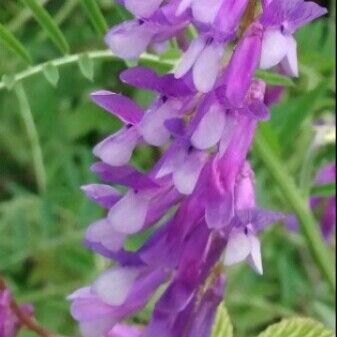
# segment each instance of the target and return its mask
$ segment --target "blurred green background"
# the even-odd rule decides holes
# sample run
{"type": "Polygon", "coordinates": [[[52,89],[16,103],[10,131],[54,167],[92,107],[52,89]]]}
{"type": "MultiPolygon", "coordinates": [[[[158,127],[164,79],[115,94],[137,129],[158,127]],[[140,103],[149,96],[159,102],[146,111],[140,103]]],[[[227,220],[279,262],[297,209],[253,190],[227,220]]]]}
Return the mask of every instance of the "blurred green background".
{"type": "MultiPolygon", "coordinates": [[[[61,67],[46,66],[45,70],[12,85],[13,75],[26,70],[28,66],[2,44],[0,40],[0,145],[0,270],[20,302],[34,303],[38,320],[60,334],[76,336],[76,325],[69,316],[69,305],[65,297],[76,288],[89,284],[109,263],[86,249],[81,244],[83,232],[88,224],[102,215],[102,211],[86,199],[80,190],[81,185],[97,180],[88,170],[94,159],[91,150],[96,142],[119,127],[119,122],[92,104],[88,95],[92,90],[104,88],[134,97],[141,105],[146,106],[151,98],[150,94],[125,87],[118,81],[118,73],[126,67],[123,62],[110,58],[98,59],[91,63],[86,56],[82,57],[80,66],[78,61],[61,67]],[[58,82],[54,87],[46,78],[56,82],[59,74],[58,82]],[[93,70],[94,80],[90,81],[84,75],[90,77],[93,70]]],[[[298,314],[316,318],[333,328],[335,324],[335,303],[331,292],[319,273],[311,257],[306,243],[301,234],[290,234],[280,225],[268,230],[263,237],[264,277],[257,276],[246,264],[229,270],[229,282],[226,301],[239,337],[252,336],[269,324],[281,318],[298,314]]],[[[335,160],[335,136],[328,137],[317,148],[313,145],[317,137],[317,131],[313,126],[313,121],[318,118],[326,119],[333,129],[335,102],[335,16],[333,8],[329,16],[302,29],[297,35],[301,73],[294,86],[287,89],[280,103],[273,107],[271,121],[263,125],[261,129],[291,175],[304,190],[309,189],[316,171],[325,163],[335,160]]],[[[64,57],[33,16],[23,0],[0,0],[0,22],[19,39],[28,51],[35,65],[64,57]]],[[[75,0],[40,0],[60,28],[74,54],[104,49],[100,29],[95,29],[84,6],[87,1],[75,0]]],[[[251,157],[256,173],[259,201],[262,206],[290,213],[291,209],[253,149],[251,157]]],[[[119,23],[126,14],[110,0],[97,1],[108,26],[119,23]]],[[[145,169],[155,160],[157,153],[155,149],[138,149],[133,162],[145,169]]],[[[147,310],[134,319],[144,323],[149,314],[147,310]]],[[[169,58],[177,54],[171,51],[163,57],[169,58]]],[[[20,336],[31,336],[29,332],[22,331],[20,336]]],[[[334,7],[332,3],[325,2],[324,5],[334,7]]],[[[330,249],[335,250],[334,239],[330,249]]]]}

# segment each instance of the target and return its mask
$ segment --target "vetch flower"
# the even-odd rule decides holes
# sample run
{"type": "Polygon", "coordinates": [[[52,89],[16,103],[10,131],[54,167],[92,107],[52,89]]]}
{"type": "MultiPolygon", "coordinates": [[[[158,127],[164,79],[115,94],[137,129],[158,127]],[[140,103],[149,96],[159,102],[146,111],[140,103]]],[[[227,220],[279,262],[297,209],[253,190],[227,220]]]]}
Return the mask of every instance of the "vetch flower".
{"type": "Polygon", "coordinates": [[[117,324],[105,337],[141,337],[142,330],[141,327],[134,326],[123,324],[117,324]]]}
{"type": "Polygon", "coordinates": [[[224,54],[224,43],[215,41],[212,37],[203,37],[201,36],[193,41],[180,62],[175,71],[176,78],[180,78],[187,74],[189,70],[192,70],[194,83],[197,90],[205,93],[211,91],[216,81],[219,71],[221,61],[224,54]]]}
{"type": "Polygon", "coordinates": [[[156,93],[155,98],[148,108],[143,109],[124,96],[107,91],[98,91],[92,94],[92,101],[121,120],[124,124],[120,131],[99,143],[93,152],[101,161],[92,165],[92,170],[104,183],[85,185],[83,190],[89,198],[107,210],[103,217],[89,226],[85,238],[86,246],[114,262],[113,267],[102,274],[94,283],[70,296],[73,317],[79,321],[83,337],[122,337],[126,333],[136,337],[209,337],[217,308],[224,295],[227,266],[246,261],[259,273],[263,273],[260,234],[267,226],[284,219],[283,214],[258,208],[255,193],[254,172],[247,160],[258,123],[269,118],[266,94],[266,83],[254,78],[257,67],[269,68],[281,63],[287,72],[297,73],[293,34],[298,27],[325,13],[319,6],[303,1],[273,0],[263,1],[263,12],[242,35],[237,33],[242,16],[247,6],[248,0],[175,0],[171,1],[149,0],[120,0],[137,18],[112,28],[106,36],[106,41],[114,53],[125,59],[137,59],[148,47],[176,38],[184,53],[172,72],[163,75],[139,65],[121,72],[120,78],[125,84],[156,93]],[[160,148],[161,156],[148,172],[142,172],[131,164],[135,147],[146,144],[160,148]],[[121,329],[120,322],[136,314],[155,296],[156,302],[149,324],[140,331],[121,329]],[[146,231],[148,237],[141,246],[131,252],[125,243],[131,236],[146,231]],[[193,25],[198,36],[192,38],[185,32],[188,25],[193,25]],[[228,49],[235,44],[231,58],[225,62],[225,45],[228,49]],[[268,44],[274,38],[277,43],[274,49],[268,50],[268,44]]]}
{"type": "MultiPolygon", "coordinates": [[[[105,41],[108,47],[118,56],[124,59],[129,60],[138,59],[141,54],[147,50],[151,45],[161,43],[166,41],[178,34],[187,26],[189,22],[185,16],[177,17],[174,14],[174,3],[169,3],[162,7],[150,17],[136,19],[125,22],[113,28],[106,34],[105,41]]],[[[142,14],[149,14],[153,8],[150,8],[142,2],[141,6],[137,4],[138,9],[135,9],[140,15],[143,10],[148,12],[142,14]]],[[[135,3],[140,1],[135,0],[129,2],[130,7],[132,2],[134,6],[135,3]]],[[[152,4],[154,0],[148,2],[152,4]]]]}
{"type": "Polygon", "coordinates": [[[260,67],[263,69],[268,69],[281,64],[287,75],[298,76],[297,45],[293,35],[300,27],[327,13],[326,9],[313,2],[301,0],[273,0],[271,1],[264,1],[263,12],[260,21],[264,27],[264,31],[260,67]]]}

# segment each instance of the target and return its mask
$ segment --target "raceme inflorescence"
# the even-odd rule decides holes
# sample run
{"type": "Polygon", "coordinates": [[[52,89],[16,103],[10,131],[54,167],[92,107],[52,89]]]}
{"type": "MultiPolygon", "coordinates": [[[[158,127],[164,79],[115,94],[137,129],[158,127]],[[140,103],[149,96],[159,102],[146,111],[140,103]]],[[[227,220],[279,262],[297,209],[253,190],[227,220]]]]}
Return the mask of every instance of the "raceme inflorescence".
{"type": "Polygon", "coordinates": [[[263,272],[259,234],[269,225],[283,218],[283,214],[259,208],[255,195],[254,172],[247,158],[258,123],[269,118],[268,104],[271,100],[266,93],[266,83],[255,78],[256,69],[272,69],[285,75],[298,76],[297,46],[294,34],[301,26],[325,14],[326,10],[314,3],[301,0],[264,0],[259,8],[256,3],[246,0],[120,0],[121,4],[136,17],[112,28],[105,37],[106,43],[117,56],[130,61],[138,59],[148,49],[159,52],[165,50],[168,43],[176,43],[183,55],[172,72],[162,75],[149,68],[138,66],[123,71],[119,77],[125,84],[156,93],[156,99],[145,111],[133,101],[119,94],[103,90],[95,92],[90,96],[95,103],[121,120],[124,125],[118,132],[106,138],[93,149],[98,161],[91,168],[106,184],[93,184],[82,187],[87,196],[107,210],[106,217],[98,220],[88,228],[85,238],[87,247],[114,261],[113,267],[99,276],[91,286],[80,289],[70,296],[73,317],[79,322],[83,337],[115,336],[121,321],[133,316],[155,297],[156,303],[148,326],[129,332],[128,336],[157,337],[209,337],[218,305],[222,301],[226,282],[224,267],[246,261],[259,273],[263,272]],[[161,157],[148,172],[142,172],[130,164],[135,148],[144,144],[160,148],[161,157]],[[151,234],[142,246],[134,251],[128,251],[124,244],[131,236],[144,231],[151,234]]]}

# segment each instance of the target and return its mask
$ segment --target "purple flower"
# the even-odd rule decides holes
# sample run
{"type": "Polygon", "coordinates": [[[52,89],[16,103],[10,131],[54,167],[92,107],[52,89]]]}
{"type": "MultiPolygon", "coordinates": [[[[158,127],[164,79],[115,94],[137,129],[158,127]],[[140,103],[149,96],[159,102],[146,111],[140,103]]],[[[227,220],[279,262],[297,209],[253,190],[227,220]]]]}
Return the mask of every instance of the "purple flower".
{"type": "Polygon", "coordinates": [[[141,337],[141,328],[134,326],[128,325],[118,324],[104,337],[141,337]]]}
{"type": "Polygon", "coordinates": [[[215,41],[214,39],[201,36],[194,40],[184,55],[180,63],[175,70],[175,74],[176,78],[180,78],[187,74],[192,69],[194,83],[197,90],[205,93],[211,91],[215,83],[219,73],[220,63],[224,54],[224,43],[215,41]]]}
{"type": "MultiPolygon", "coordinates": [[[[141,310],[161,286],[166,289],[157,303],[152,320],[144,334],[149,337],[161,331],[164,336],[208,336],[217,307],[221,300],[224,288],[224,276],[221,264],[230,265],[247,259],[257,271],[262,272],[262,263],[258,234],[266,225],[282,218],[279,214],[257,209],[255,203],[255,192],[252,169],[245,161],[252,141],[258,120],[266,117],[263,102],[265,84],[253,81],[239,104],[240,108],[227,107],[221,95],[213,92],[196,101],[194,91],[182,80],[159,76],[140,67],[122,74],[122,79],[140,87],[157,91],[160,95],[156,102],[156,108],[169,107],[168,115],[161,113],[162,119],[158,122],[151,108],[145,113],[123,96],[107,92],[99,92],[92,95],[94,101],[107,110],[112,112],[128,125],[123,132],[134,129],[138,138],[154,144],[143,131],[144,119],[161,136],[166,129],[165,142],[168,147],[160,160],[146,175],[127,165],[131,153],[120,162],[113,156],[121,151],[109,145],[102,152],[102,145],[95,152],[104,162],[95,164],[92,170],[109,183],[127,186],[128,190],[122,194],[110,185],[87,185],[82,188],[90,198],[108,210],[107,217],[92,224],[86,234],[86,245],[101,254],[117,261],[117,265],[100,276],[93,285],[71,295],[73,316],[80,322],[83,337],[99,337],[112,329],[115,324],[141,310]],[[139,232],[153,226],[154,232],[147,242],[136,252],[124,251],[124,242],[129,235],[139,232]],[[157,230],[154,226],[175,206],[176,210],[157,230]],[[188,328],[184,325],[184,321],[189,321],[188,328]],[[204,136],[213,131],[212,136],[204,136]],[[193,313],[197,313],[197,320],[193,313]]],[[[132,151],[135,145],[129,140],[123,145],[126,150],[131,143],[132,151]]],[[[114,134],[111,138],[114,145],[114,134]]]]}
{"type": "Polygon", "coordinates": [[[180,2],[176,14],[179,16],[187,10],[190,9],[192,14],[192,20],[196,22],[197,25],[205,29],[204,25],[215,31],[228,34],[232,34],[236,29],[247,6],[248,0],[213,0],[206,2],[202,0],[185,0],[180,2]],[[232,15],[228,15],[229,12],[232,15]]]}
{"type": "Polygon", "coordinates": [[[256,203],[254,173],[247,159],[258,122],[269,118],[265,82],[253,78],[260,62],[265,69],[281,63],[295,71],[294,54],[292,33],[300,26],[323,13],[320,7],[299,1],[264,1],[262,16],[250,25],[236,46],[228,63],[224,63],[225,47],[236,41],[239,24],[247,5],[248,0],[185,0],[159,1],[124,0],[120,2],[138,18],[113,28],[106,37],[106,41],[114,53],[126,59],[135,59],[149,47],[175,37],[185,51],[173,73],[162,75],[141,66],[125,70],[120,77],[125,84],[157,93],[154,102],[144,110],[124,96],[107,91],[97,91],[90,96],[95,103],[121,120],[124,124],[121,130],[102,141],[94,148],[94,154],[102,161],[92,165],[92,170],[104,183],[83,186],[86,196],[106,209],[106,215],[89,226],[85,238],[85,246],[114,261],[113,267],[99,276],[93,284],[70,295],[73,317],[79,321],[83,337],[122,336],[126,334],[145,337],[209,337],[217,308],[224,295],[226,276],[223,267],[247,261],[258,273],[263,273],[263,267],[259,234],[268,226],[284,218],[282,214],[262,209],[256,203]],[[161,157],[148,172],[141,172],[130,164],[135,147],[146,144],[161,148],[161,157]],[[141,331],[128,332],[118,324],[141,310],[153,297],[157,298],[150,324],[141,331]],[[125,242],[130,236],[148,230],[150,235],[144,244],[135,251],[126,251],[125,242]],[[287,49],[282,45],[275,46],[277,57],[266,47],[274,35],[277,42],[287,40],[287,49]],[[199,36],[190,41],[185,30],[190,25],[194,26],[199,36]]]}
{"type": "Polygon", "coordinates": [[[144,18],[151,16],[159,7],[163,1],[164,0],[149,0],[145,2],[144,2],[137,0],[124,0],[124,6],[132,13],[137,17],[144,18]]]}
{"type": "MultiPolygon", "coordinates": [[[[177,17],[175,15],[175,6],[173,2],[164,6],[150,17],[128,21],[113,28],[108,32],[105,38],[105,41],[108,46],[115,54],[124,59],[137,59],[149,46],[162,43],[175,36],[187,26],[189,22],[185,16],[177,17]]],[[[151,13],[153,8],[149,8],[152,6],[144,6],[143,1],[141,6],[137,5],[137,0],[125,1],[134,7],[139,7],[134,11],[141,12],[147,12],[147,14],[151,13]]],[[[154,4],[153,0],[148,3],[154,4]]]]}
{"type": "Polygon", "coordinates": [[[274,0],[270,1],[264,1],[263,12],[260,21],[264,27],[264,32],[260,65],[261,69],[268,69],[280,64],[286,73],[293,76],[298,76],[297,45],[296,41],[293,36],[296,30],[302,26],[321,16],[326,14],[327,10],[313,2],[307,2],[303,0],[274,0]]]}

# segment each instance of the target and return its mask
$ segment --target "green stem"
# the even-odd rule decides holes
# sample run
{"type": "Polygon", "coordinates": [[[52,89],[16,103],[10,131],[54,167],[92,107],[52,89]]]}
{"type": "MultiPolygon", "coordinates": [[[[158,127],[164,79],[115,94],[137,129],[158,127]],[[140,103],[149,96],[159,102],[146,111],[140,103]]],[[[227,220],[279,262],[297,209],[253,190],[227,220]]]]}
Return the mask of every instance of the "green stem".
{"type": "Polygon", "coordinates": [[[293,179],[287,171],[279,158],[274,153],[268,144],[262,133],[258,132],[255,139],[255,148],[259,156],[273,178],[277,183],[284,196],[293,209],[299,220],[301,225],[301,229],[314,260],[334,292],[336,291],[335,269],[333,260],[320,232],[315,219],[308,205],[308,201],[303,197],[300,191],[295,184],[293,179]]]}
{"type": "Polygon", "coordinates": [[[300,180],[299,184],[300,190],[304,192],[304,196],[309,199],[311,189],[312,187],[311,178],[312,170],[316,154],[316,146],[313,144],[311,144],[305,157],[304,161],[300,175],[300,180]]]}
{"type": "Polygon", "coordinates": [[[29,142],[31,147],[35,176],[36,176],[37,186],[40,192],[43,193],[46,189],[46,171],[44,165],[42,151],[40,143],[38,134],[34,120],[25,91],[21,83],[18,83],[15,88],[15,92],[18,100],[21,117],[25,126],[29,142]]]}
{"type": "MultiPolygon", "coordinates": [[[[98,50],[96,51],[79,53],[79,54],[68,55],[54,60],[42,63],[33,67],[27,69],[19,73],[15,74],[13,78],[14,82],[18,82],[27,78],[31,77],[35,75],[43,72],[45,65],[51,62],[55,67],[59,67],[64,66],[70,64],[78,63],[80,58],[85,55],[94,60],[112,60],[110,59],[121,60],[109,50],[98,50]]],[[[140,57],[140,61],[164,65],[171,67],[175,65],[175,62],[171,60],[161,60],[158,56],[145,53],[140,57]]],[[[6,88],[5,82],[0,82],[0,90],[6,88]]]]}

